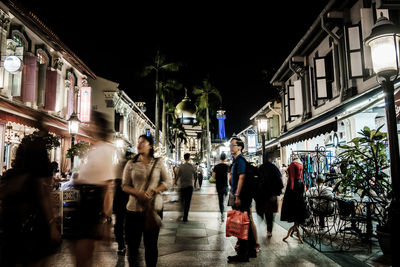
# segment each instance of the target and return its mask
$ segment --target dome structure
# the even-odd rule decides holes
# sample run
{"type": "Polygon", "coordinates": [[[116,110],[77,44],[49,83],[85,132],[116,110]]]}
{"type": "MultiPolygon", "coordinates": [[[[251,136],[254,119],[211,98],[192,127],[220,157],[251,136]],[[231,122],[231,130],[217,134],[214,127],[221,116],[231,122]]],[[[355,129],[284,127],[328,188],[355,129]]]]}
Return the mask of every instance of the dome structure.
{"type": "Polygon", "coordinates": [[[190,99],[187,95],[187,91],[185,88],[185,96],[183,100],[179,103],[178,104],[175,109],[175,114],[178,120],[180,120],[182,124],[187,125],[191,125],[195,123],[196,123],[196,106],[192,103],[190,99]]]}

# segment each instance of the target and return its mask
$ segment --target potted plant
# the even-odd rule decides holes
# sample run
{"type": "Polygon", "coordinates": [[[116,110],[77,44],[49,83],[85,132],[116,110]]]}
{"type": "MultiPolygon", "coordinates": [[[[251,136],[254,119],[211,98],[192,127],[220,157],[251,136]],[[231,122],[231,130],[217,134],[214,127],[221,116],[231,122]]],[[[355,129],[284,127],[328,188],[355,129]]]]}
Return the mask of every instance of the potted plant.
{"type": "Polygon", "coordinates": [[[341,172],[339,181],[334,189],[342,193],[346,193],[351,192],[359,195],[361,200],[367,197],[373,200],[372,209],[376,214],[373,219],[378,222],[376,230],[381,248],[384,254],[390,252],[390,241],[389,236],[390,230],[388,214],[388,209],[391,200],[390,195],[392,190],[390,180],[388,173],[389,165],[388,156],[386,146],[387,140],[387,134],[380,131],[382,126],[375,130],[371,130],[369,127],[365,127],[359,133],[360,136],[351,140],[348,145],[339,146],[343,151],[338,155],[340,162],[340,168],[341,172]]]}
{"type": "Polygon", "coordinates": [[[77,143],[72,145],[70,149],[67,150],[66,158],[72,158],[76,156],[77,156],[80,158],[81,158],[86,155],[90,148],[90,144],[89,143],[85,143],[79,142],[77,143]]]}

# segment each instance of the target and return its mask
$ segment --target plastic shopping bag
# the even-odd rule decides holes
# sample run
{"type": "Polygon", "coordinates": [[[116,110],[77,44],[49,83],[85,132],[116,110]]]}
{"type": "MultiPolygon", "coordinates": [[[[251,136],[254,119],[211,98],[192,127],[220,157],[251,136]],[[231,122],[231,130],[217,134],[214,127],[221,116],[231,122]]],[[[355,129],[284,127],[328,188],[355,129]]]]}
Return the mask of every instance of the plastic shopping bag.
{"type": "Polygon", "coordinates": [[[232,236],[236,237],[240,239],[248,240],[249,224],[250,223],[249,218],[247,212],[243,212],[236,210],[231,210],[227,212],[226,233],[226,237],[232,236]]]}

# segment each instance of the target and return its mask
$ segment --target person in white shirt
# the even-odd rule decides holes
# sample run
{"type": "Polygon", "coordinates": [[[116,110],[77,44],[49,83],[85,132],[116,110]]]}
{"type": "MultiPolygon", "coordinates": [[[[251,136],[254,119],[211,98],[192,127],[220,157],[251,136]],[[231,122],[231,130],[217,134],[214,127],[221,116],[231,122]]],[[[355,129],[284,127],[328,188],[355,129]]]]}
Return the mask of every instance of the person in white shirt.
{"type": "Polygon", "coordinates": [[[95,240],[110,240],[112,223],[111,214],[112,216],[112,204],[113,196],[112,180],[116,177],[113,162],[113,156],[115,152],[114,146],[108,141],[110,131],[108,126],[108,122],[102,113],[93,111],[90,126],[91,135],[93,136],[95,141],[88,153],[86,162],[80,167],[78,179],[74,180],[75,188],[80,191],[80,200],[75,214],[72,219],[72,227],[73,253],[75,254],[76,266],[92,266],[95,240]]]}
{"type": "Polygon", "coordinates": [[[325,180],[323,176],[319,175],[316,180],[316,186],[309,189],[306,193],[307,197],[311,198],[312,204],[319,217],[319,223],[320,229],[323,229],[325,225],[324,221],[326,216],[332,213],[334,208],[334,194],[332,188],[324,185],[325,180]]]}

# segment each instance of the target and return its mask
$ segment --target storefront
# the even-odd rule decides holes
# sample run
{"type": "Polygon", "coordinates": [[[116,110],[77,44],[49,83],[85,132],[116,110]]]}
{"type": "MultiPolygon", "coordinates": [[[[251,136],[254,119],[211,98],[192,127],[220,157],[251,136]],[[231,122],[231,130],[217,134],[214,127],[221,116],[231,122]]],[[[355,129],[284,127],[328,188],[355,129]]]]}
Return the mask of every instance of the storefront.
{"type": "MultiPolygon", "coordinates": [[[[68,123],[61,119],[30,108],[18,103],[12,102],[7,99],[0,97],[0,158],[2,163],[2,167],[0,171],[0,175],[6,170],[10,168],[16,152],[17,148],[24,136],[31,134],[37,130],[37,123],[35,119],[39,113],[42,116],[46,123],[49,133],[59,138],[60,146],[52,149],[49,153],[50,160],[58,163],[60,171],[64,172],[68,170],[70,166],[70,160],[65,157],[66,154],[71,145],[71,138],[68,129],[68,123]]],[[[90,143],[93,140],[87,135],[85,131],[81,129],[79,134],[76,138],[77,141],[86,142],[90,143]]]]}

